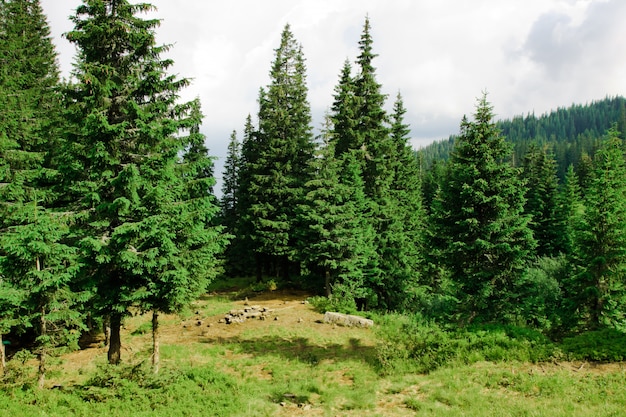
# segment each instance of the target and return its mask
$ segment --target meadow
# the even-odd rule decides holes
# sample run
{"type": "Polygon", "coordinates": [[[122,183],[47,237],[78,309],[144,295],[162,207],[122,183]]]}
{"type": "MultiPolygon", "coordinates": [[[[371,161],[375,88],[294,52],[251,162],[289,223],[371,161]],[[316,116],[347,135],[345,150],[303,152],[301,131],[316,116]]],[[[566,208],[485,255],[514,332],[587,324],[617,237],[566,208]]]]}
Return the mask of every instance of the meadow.
{"type": "Polygon", "coordinates": [[[414,317],[395,315],[369,315],[376,323],[371,329],[341,327],[323,323],[315,299],[300,291],[279,290],[260,292],[218,293],[201,297],[184,316],[163,316],[160,373],[154,374],[150,367],[150,316],[137,315],[126,322],[123,337],[123,365],[106,365],[106,348],[99,339],[83,349],[58,356],[49,373],[46,388],[36,389],[36,362],[28,354],[18,354],[12,358],[0,389],[0,410],[7,416],[456,416],[623,416],[626,409],[626,370],[623,365],[624,335],[615,331],[583,335],[556,343],[531,330],[512,327],[448,328],[414,317]],[[219,323],[226,312],[253,304],[273,310],[270,318],[235,324],[219,323]]]}

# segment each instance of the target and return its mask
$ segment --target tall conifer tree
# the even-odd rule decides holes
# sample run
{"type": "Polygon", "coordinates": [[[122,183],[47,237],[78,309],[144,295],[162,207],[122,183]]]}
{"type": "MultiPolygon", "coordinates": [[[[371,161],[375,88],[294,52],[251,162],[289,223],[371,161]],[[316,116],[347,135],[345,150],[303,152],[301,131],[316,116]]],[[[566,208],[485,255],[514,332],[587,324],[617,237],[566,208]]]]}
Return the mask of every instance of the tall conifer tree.
{"type": "Polygon", "coordinates": [[[35,351],[39,359],[39,387],[45,383],[46,359],[51,348],[71,342],[70,331],[80,326],[80,317],[75,308],[80,294],[69,290],[76,272],[75,249],[67,244],[68,217],[56,209],[57,199],[51,186],[58,176],[52,161],[58,145],[57,137],[59,116],[58,71],[55,52],[50,37],[50,32],[39,2],[35,0],[13,0],[0,3],[0,138],[0,231],[0,284],[4,299],[0,331],[5,331],[12,326],[33,327],[36,335],[35,351]]]}
{"type": "Polygon", "coordinates": [[[589,186],[584,196],[585,208],[583,219],[577,232],[575,256],[579,271],[573,283],[574,288],[569,292],[575,297],[579,317],[586,326],[594,329],[603,325],[624,326],[626,299],[626,264],[624,260],[626,255],[626,167],[623,144],[618,130],[614,127],[608,131],[608,135],[601,148],[596,154],[593,161],[593,170],[589,179],[589,186]]]}
{"type": "Polygon", "coordinates": [[[271,81],[267,89],[261,89],[259,97],[259,123],[254,150],[257,154],[254,161],[246,168],[249,172],[248,197],[250,203],[246,216],[252,226],[251,234],[255,250],[259,257],[259,261],[271,268],[274,274],[287,278],[291,272],[297,272],[294,263],[296,246],[295,233],[298,227],[295,211],[304,198],[304,185],[311,177],[309,161],[313,158],[314,146],[311,123],[310,107],[307,99],[306,70],[302,49],[295,39],[288,24],[282,32],[280,45],[276,52],[270,73],[271,81]]]}
{"type": "Polygon", "coordinates": [[[435,229],[432,236],[438,239],[439,261],[448,268],[457,287],[461,311],[468,320],[478,317],[488,320],[497,319],[506,319],[515,305],[516,286],[519,278],[533,252],[535,242],[528,224],[529,218],[523,213],[525,186],[519,178],[519,173],[507,160],[510,156],[510,149],[496,127],[491,106],[484,95],[478,102],[473,122],[463,118],[461,130],[448,166],[448,172],[439,196],[435,199],[431,223],[435,229]]]}
{"type": "Polygon", "coordinates": [[[565,251],[562,239],[565,232],[565,225],[558,216],[558,184],[556,160],[546,147],[540,148],[532,143],[523,161],[523,177],[527,184],[525,212],[531,216],[530,226],[537,241],[536,253],[540,256],[554,256],[565,251]]]}
{"type": "Polygon", "coordinates": [[[177,104],[178,94],[189,82],[166,73],[174,62],[160,57],[169,47],[155,45],[155,29],[159,23],[157,19],[146,20],[135,15],[153,10],[150,4],[132,4],[124,0],[85,0],[72,19],[76,27],[66,37],[78,47],[78,58],[74,73],[77,82],[68,89],[68,118],[74,125],[66,139],[64,166],[64,185],[73,192],[74,204],[70,207],[78,216],[80,229],[76,230],[88,267],[84,272],[96,296],[96,306],[101,313],[110,316],[111,330],[108,357],[110,363],[119,364],[121,351],[120,329],[132,306],[156,312],[174,312],[198,293],[210,277],[210,266],[220,246],[219,230],[210,226],[218,209],[212,194],[212,161],[206,155],[203,136],[199,132],[201,116],[198,101],[177,104]]]}
{"type": "Polygon", "coordinates": [[[356,300],[366,298],[366,278],[371,260],[374,256],[373,237],[373,230],[367,218],[367,208],[359,164],[355,163],[351,154],[345,154],[346,162],[335,157],[334,141],[330,140],[331,131],[327,128],[323,133],[324,141],[318,152],[318,156],[311,162],[316,176],[305,185],[307,193],[299,212],[304,227],[300,230],[301,257],[303,262],[313,274],[321,279],[327,296],[335,300],[345,308],[356,308],[356,300]]]}

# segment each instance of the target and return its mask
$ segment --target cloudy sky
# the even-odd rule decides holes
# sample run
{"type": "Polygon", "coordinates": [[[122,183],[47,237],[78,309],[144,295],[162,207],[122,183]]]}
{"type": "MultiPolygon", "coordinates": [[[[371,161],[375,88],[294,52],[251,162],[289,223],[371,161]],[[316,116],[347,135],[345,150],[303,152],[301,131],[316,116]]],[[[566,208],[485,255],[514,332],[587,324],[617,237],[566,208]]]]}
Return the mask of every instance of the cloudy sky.
{"type": "MultiPolygon", "coordinates": [[[[389,98],[389,108],[398,90],[403,95],[415,148],[458,132],[459,123],[463,115],[472,115],[477,97],[486,91],[499,119],[532,112],[538,115],[560,107],[584,103],[626,93],[626,0],[258,0],[151,0],[159,10],[152,16],[163,20],[156,37],[159,43],[174,44],[168,56],[175,60],[174,73],[194,80],[183,98],[200,97],[205,115],[203,129],[212,154],[219,158],[216,169],[219,178],[230,134],[234,129],[241,133],[246,116],[256,114],[258,89],[269,82],[269,69],[284,26],[289,23],[296,39],[302,44],[307,64],[309,95],[316,129],[321,125],[323,115],[332,102],[333,90],[345,59],[354,62],[365,16],[370,18],[378,79],[389,98]]],[[[59,55],[59,61],[64,77],[69,76],[75,50],[61,35],[73,28],[68,18],[80,4],[80,0],[41,0],[59,55]]]]}

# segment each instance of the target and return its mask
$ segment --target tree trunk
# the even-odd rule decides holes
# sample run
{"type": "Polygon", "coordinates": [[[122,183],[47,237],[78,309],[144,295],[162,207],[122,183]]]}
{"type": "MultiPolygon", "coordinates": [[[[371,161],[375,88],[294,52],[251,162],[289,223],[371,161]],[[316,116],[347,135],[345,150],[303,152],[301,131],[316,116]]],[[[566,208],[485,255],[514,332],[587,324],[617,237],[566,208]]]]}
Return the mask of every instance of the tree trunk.
{"type": "Polygon", "coordinates": [[[109,364],[116,365],[120,364],[121,358],[121,339],[120,335],[121,325],[121,320],[122,318],[120,313],[116,312],[110,314],[110,335],[108,355],[108,360],[109,364]]]}
{"type": "Polygon", "coordinates": [[[331,289],[330,276],[330,272],[329,268],[325,268],[325,286],[326,296],[329,297],[331,296],[331,289]]]}
{"type": "Polygon", "coordinates": [[[43,337],[44,341],[40,343],[38,357],[39,362],[38,371],[38,386],[41,390],[44,386],[45,382],[46,360],[46,353],[47,343],[45,339],[47,332],[45,309],[41,307],[40,326],[40,336],[43,337]]]}
{"type": "Polygon", "coordinates": [[[156,310],[153,310],[152,323],[152,338],[153,346],[152,363],[153,371],[155,374],[159,372],[160,356],[159,334],[158,313],[156,310]]]}
{"type": "Polygon", "coordinates": [[[0,377],[4,376],[6,365],[6,359],[4,342],[2,333],[0,333],[0,377]]]}
{"type": "Polygon", "coordinates": [[[110,342],[111,332],[110,320],[110,316],[111,315],[107,314],[103,316],[103,324],[102,322],[103,328],[104,338],[104,346],[108,346],[110,342]]]}

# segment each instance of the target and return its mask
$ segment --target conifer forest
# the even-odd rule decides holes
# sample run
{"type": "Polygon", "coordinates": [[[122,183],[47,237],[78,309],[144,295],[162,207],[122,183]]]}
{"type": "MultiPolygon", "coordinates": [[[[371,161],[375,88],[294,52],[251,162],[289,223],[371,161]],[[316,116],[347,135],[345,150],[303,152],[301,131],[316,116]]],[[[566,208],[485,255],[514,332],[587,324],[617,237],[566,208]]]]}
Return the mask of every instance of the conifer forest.
{"type": "Polygon", "coordinates": [[[148,315],[153,337],[152,367],[159,368],[159,318],[181,312],[206,293],[211,283],[248,277],[252,283],[298,289],[324,300],[326,310],[357,314],[418,316],[447,329],[494,325],[529,329],[552,340],[607,329],[621,335],[626,329],[626,99],[617,96],[557,109],[544,115],[524,114],[509,120],[497,120],[487,92],[477,92],[475,107],[459,117],[459,131],[422,149],[412,149],[402,94],[388,98],[377,78],[376,45],[367,16],[358,41],[358,55],[338,66],[336,84],[323,121],[313,121],[308,96],[304,49],[288,24],[276,42],[273,60],[267,63],[271,81],[258,91],[258,113],[242,116],[229,139],[221,190],[215,190],[214,162],[201,129],[203,117],[201,100],[180,101],[180,91],[193,88],[193,83],[172,73],[173,61],[164,57],[171,46],[156,44],[155,35],[160,20],[143,18],[152,6],[121,0],[84,0],[71,18],[74,28],[64,36],[77,48],[70,80],[61,80],[48,24],[38,0],[1,0],[0,5],[0,340],[2,344],[2,371],[26,349],[37,364],[37,385],[44,387],[49,363],[62,352],[77,349],[83,335],[107,327],[107,362],[113,366],[123,361],[124,324],[132,315],[148,315]]]}

